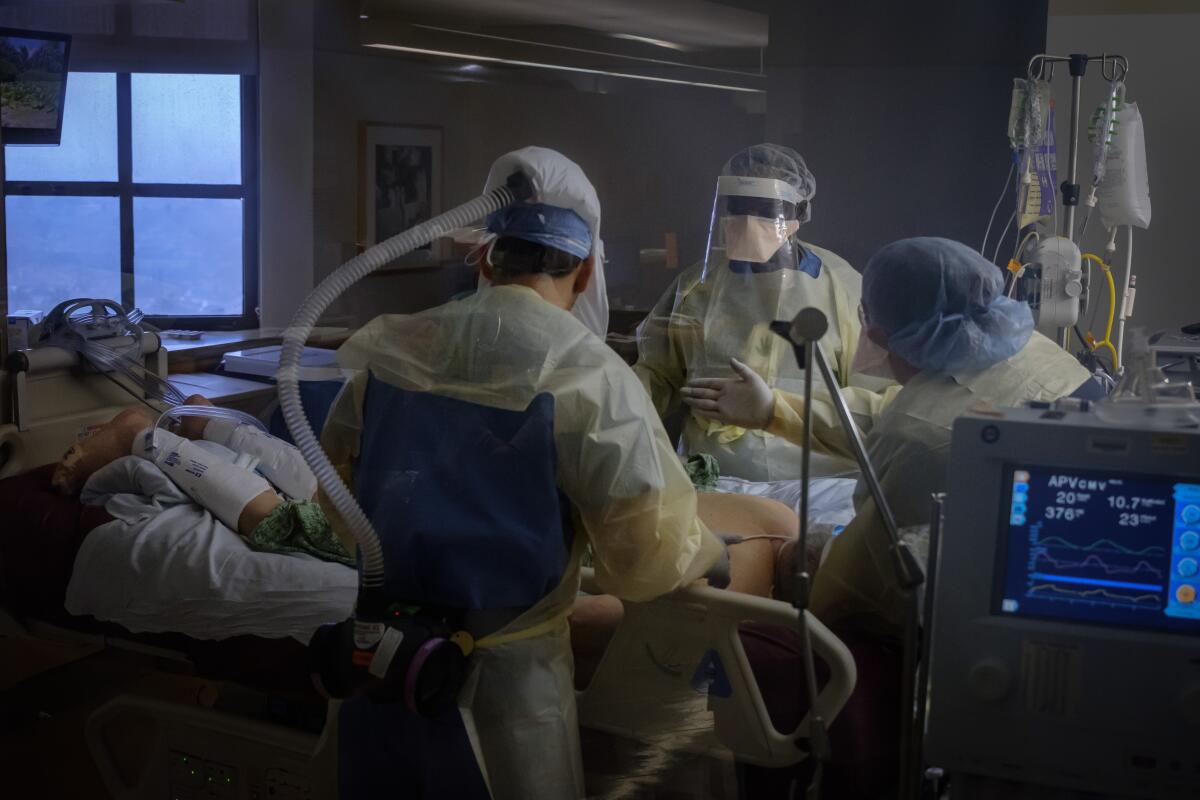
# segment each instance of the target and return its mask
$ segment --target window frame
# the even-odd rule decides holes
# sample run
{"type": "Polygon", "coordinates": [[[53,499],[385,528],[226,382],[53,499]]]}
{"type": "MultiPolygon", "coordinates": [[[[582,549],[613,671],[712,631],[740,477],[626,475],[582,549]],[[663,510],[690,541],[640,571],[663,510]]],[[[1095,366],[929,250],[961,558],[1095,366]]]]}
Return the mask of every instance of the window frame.
{"type": "Polygon", "coordinates": [[[198,199],[241,199],[243,214],[243,309],[235,315],[176,316],[147,314],[145,320],[163,329],[233,330],[259,327],[259,282],[258,251],[259,247],[257,129],[257,84],[255,75],[240,75],[241,122],[241,184],[139,183],[133,181],[131,72],[116,72],[118,173],[116,181],[43,181],[11,180],[5,182],[4,196],[97,196],[118,198],[119,204],[121,297],[116,299],[127,309],[134,308],[134,237],[133,202],[135,197],[198,199]]]}

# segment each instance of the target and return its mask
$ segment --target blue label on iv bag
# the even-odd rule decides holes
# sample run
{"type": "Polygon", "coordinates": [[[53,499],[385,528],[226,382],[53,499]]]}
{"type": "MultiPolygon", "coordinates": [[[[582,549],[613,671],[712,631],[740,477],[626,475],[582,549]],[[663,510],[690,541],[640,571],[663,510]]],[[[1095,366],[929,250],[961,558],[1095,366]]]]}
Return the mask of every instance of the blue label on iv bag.
{"type": "Polygon", "coordinates": [[[713,649],[709,649],[705,654],[690,682],[691,687],[699,693],[706,693],[712,696],[727,698],[732,695],[732,688],[718,653],[713,649]]]}

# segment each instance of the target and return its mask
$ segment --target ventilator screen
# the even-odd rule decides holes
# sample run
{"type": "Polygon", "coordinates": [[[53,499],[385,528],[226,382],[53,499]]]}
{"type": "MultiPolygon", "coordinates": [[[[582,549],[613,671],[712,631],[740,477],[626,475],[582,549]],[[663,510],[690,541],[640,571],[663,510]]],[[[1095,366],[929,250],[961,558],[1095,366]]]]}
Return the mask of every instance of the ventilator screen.
{"type": "Polygon", "coordinates": [[[1188,482],[1177,478],[1038,467],[1017,466],[1006,471],[1006,529],[997,578],[995,613],[1088,623],[1192,632],[1200,631],[1200,478],[1188,482]]]}

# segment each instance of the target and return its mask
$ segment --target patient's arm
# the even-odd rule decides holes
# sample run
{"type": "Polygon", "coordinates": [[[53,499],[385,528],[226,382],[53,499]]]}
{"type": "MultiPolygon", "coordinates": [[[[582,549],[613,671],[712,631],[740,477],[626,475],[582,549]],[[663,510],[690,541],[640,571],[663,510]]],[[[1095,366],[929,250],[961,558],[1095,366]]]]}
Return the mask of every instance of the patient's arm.
{"type": "MultiPolygon", "coordinates": [[[[54,490],[62,495],[77,495],[93,473],[118,458],[130,454],[134,437],[137,433],[154,424],[158,415],[152,410],[140,406],[123,410],[108,422],[92,427],[87,436],[71,446],[58,464],[51,479],[54,490]]],[[[201,439],[209,418],[196,416],[181,420],[180,435],[189,439],[201,439]]],[[[200,395],[192,395],[185,401],[187,405],[213,405],[208,399],[200,395]]]]}
{"type": "MultiPolygon", "coordinates": [[[[77,495],[89,477],[100,468],[132,451],[135,437],[147,428],[155,424],[156,416],[150,409],[137,407],[124,410],[108,422],[94,427],[85,438],[72,445],[56,468],[51,479],[53,488],[60,494],[77,495]]],[[[237,531],[244,536],[249,536],[256,526],[282,501],[273,491],[266,491],[251,499],[237,519],[237,531]]],[[[179,434],[185,438],[193,440],[202,439],[210,418],[190,415],[182,419],[179,434]]],[[[186,405],[213,405],[207,399],[198,394],[187,398],[186,405]]]]}

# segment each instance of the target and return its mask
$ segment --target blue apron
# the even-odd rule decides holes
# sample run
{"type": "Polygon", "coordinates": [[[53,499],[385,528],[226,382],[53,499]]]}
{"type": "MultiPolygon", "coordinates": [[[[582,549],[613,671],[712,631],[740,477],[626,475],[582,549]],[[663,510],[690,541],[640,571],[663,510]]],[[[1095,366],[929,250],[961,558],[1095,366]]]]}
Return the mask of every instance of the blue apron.
{"type": "MultiPolygon", "coordinates": [[[[442,396],[396,388],[370,375],[364,402],[360,455],[355,466],[355,486],[360,503],[379,534],[385,555],[385,590],[395,600],[466,611],[467,620],[485,621],[479,635],[499,628],[557,588],[567,564],[571,541],[556,483],[553,395],[540,394],[522,412],[498,409],[442,396]]],[[[487,790],[457,709],[431,720],[408,713],[402,705],[378,705],[365,698],[344,701],[339,719],[339,781],[341,798],[487,798],[487,790]]]]}

